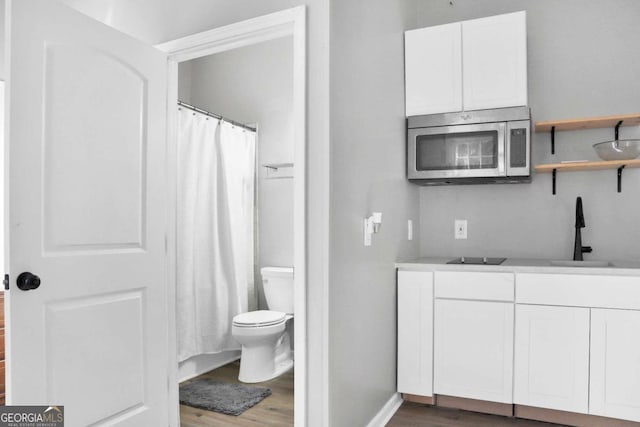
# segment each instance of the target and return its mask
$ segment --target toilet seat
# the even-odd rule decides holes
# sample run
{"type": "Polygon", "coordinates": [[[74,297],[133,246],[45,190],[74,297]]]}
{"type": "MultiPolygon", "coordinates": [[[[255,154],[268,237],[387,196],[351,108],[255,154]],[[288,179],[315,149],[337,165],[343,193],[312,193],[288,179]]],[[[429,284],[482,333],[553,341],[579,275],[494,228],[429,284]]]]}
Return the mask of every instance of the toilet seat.
{"type": "Polygon", "coordinates": [[[277,325],[286,321],[287,317],[286,313],[268,310],[258,310],[236,315],[233,319],[233,325],[237,327],[256,328],[277,325]]]}

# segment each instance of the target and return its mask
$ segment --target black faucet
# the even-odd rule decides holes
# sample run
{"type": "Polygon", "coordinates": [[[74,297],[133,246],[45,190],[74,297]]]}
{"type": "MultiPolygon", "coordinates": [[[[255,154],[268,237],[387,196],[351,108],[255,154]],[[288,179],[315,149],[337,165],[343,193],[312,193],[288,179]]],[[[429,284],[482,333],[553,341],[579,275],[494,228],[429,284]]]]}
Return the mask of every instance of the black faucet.
{"type": "Polygon", "coordinates": [[[581,197],[577,197],[576,203],[575,234],[574,250],[573,261],[583,261],[583,253],[591,253],[593,249],[589,246],[582,246],[581,233],[581,228],[585,228],[585,224],[581,197]]]}

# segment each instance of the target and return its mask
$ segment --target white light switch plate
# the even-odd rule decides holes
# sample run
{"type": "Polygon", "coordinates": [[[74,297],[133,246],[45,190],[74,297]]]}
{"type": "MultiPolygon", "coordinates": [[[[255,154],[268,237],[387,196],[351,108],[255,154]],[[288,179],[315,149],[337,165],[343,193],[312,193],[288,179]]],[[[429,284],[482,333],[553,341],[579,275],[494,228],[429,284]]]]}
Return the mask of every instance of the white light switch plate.
{"type": "Polygon", "coordinates": [[[409,219],[407,223],[407,238],[409,241],[413,240],[413,223],[411,219],[409,219]]]}
{"type": "Polygon", "coordinates": [[[457,239],[467,239],[467,220],[460,220],[456,219],[454,222],[454,238],[457,239]]]}
{"type": "Polygon", "coordinates": [[[372,242],[372,233],[369,232],[368,227],[368,220],[365,218],[363,222],[363,226],[364,246],[371,246],[372,242]]]}

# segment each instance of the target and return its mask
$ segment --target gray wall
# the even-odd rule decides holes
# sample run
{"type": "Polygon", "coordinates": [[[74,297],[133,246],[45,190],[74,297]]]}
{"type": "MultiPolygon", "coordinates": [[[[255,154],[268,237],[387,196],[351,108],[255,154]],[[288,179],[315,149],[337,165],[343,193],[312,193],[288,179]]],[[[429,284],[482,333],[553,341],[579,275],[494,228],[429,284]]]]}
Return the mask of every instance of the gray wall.
{"type": "Polygon", "coordinates": [[[399,259],[416,257],[418,253],[418,240],[407,241],[407,219],[418,220],[418,189],[405,180],[405,148],[403,34],[415,12],[413,2],[380,0],[338,0],[331,2],[331,187],[330,341],[330,426],[365,426],[396,391],[396,291],[394,262],[399,259]],[[383,223],[380,232],[374,235],[372,247],[363,247],[363,219],[375,211],[383,212],[383,223]]]}
{"type": "MultiPolygon", "coordinates": [[[[583,231],[583,244],[594,246],[594,253],[585,255],[586,259],[640,259],[640,201],[639,195],[640,170],[632,169],[623,172],[622,193],[616,193],[616,170],[557,174],[557,196],[551,195],[551,174],[534,174],[532,184],[438,187],[420,188],[420,255],[529,257],[571,259],[573,250],[575,198],[582,195],[587,226],[583,231]],[[453,240],[454,219],[468,219],[468,240],[453,240]]],[[[640,2],[631,0],[597,1],[567,0],[560,2],[553,0],[526,1],[522,0],[454,0],[452,5],[446,1],[421,3],[415,28],[522,10],[527,10],[528,38],[528,71],[529,101],[534,121],[633,113],[640,111],[640,57],[637,42],[640,38],[640,2]]],[[[533,133],[533,164],[575,159],[597,160],[591,144],[613,138],[613,129],[556,133],[556,155],[550,155],[549,133],[533,133]]],[[[621,128],[621,138],[640,137],[640,129],[636,127],[621,128]]]]}
{"type": "Polygon", "coordinates": [[[239,122],[258,126],[257,154],[258,160],[257,178],[258,248],[256,284],[259,308],[267,310],[259,269],[265,266],[293,266],[293,179],[267,179],[264,163],[293,163],[293,133],[292,114],[293,70],[292,37],[286,37],[198,59],[180,64],[180,88],[185,96],[185,101],[204,109],[239,122]]]}

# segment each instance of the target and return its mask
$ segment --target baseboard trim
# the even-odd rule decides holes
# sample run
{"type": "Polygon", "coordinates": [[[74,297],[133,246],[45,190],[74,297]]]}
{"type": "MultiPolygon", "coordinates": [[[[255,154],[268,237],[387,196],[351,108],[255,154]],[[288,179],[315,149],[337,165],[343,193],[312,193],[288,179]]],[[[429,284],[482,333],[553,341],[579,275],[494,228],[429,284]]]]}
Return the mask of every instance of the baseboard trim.
{"type": "Polygon", "coordinates": [[[591,427],[595,426],[602,427],[638,427],[637,422],[585,414],[576,413],[521,405],[515,405],[515,417],[577,427],[591,427]]]}
{"type": "Polygon", "coordinates": [[[404,393],[402,395],[403,400],[405,401],[422,404],[430,405],[434,405],[435,403],[435,398],[432,396],[424,396],[404,393]]]}
{"type": "Polygon", "coordinates": [[[436,395],[436,406],[459,409],[468,411],[485,413],[509,417],[513,417],[513,405],[504,403],[493,402],[474,399],[457,397],[444,395],[436,395]]]}
{"type": "Polygon", "coordinates": [[[384,427],[390,420],[397,411],[402,404],[403,400],[400,393],[394,393],[390,398],[375,416],[371,420],[367,425],[367,427],[384,427]]]}

